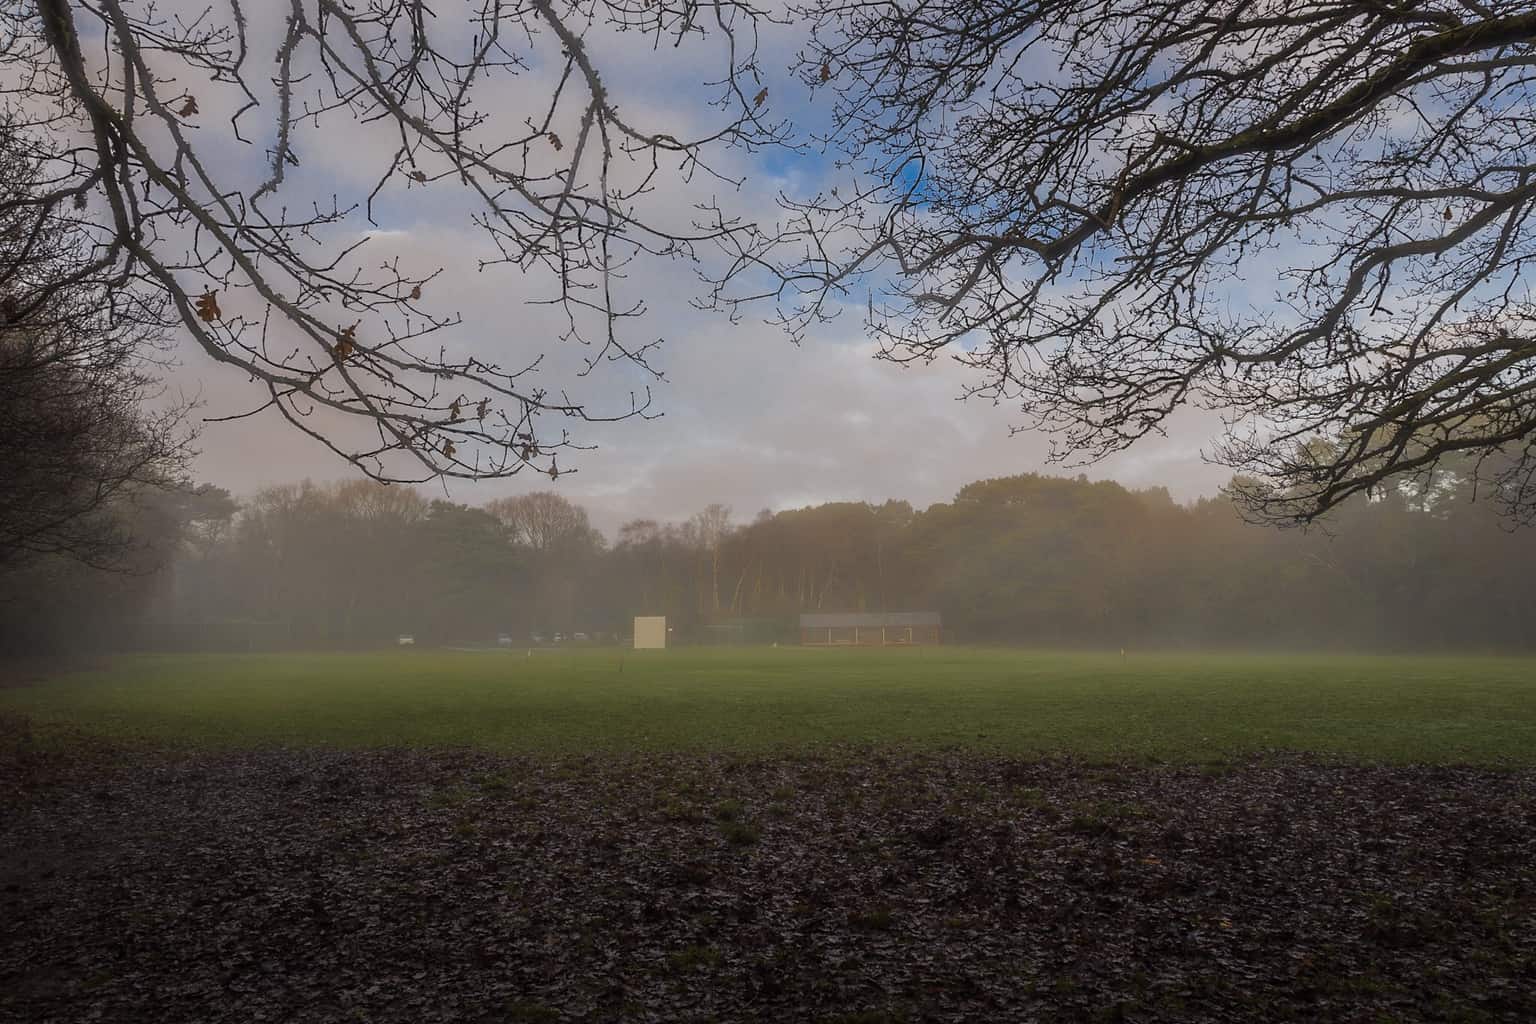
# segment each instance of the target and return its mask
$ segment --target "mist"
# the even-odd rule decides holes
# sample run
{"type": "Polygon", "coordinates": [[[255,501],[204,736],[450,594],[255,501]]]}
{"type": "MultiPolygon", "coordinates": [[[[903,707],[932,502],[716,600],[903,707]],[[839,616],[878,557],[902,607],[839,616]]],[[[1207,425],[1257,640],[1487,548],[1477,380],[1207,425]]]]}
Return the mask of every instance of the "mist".
{"type": "Polygon", "coordinates": [[[356,650],[393,646],[406,634],[419,646],[495,647],[599,646],[626,643],[636,615],[666,615],[673,644],[796,643],[798,616],[808,613],[938,611],[949,643],[1119,650],[1526,651],[1536,642],[1523,611],[1536,601],[1536,536],[1516,530],[1453,476],[1426,490],[1402,488],[1350,504],[1319,527],[1301,531],[1247,523],[1225,496],[1177,503],[1164,488],[1129,489],[1116,482],[1027,474],[968,483],[950,500],[919,509],[899,497],[880,503],[840,502],[746,515],[714,503],[683,521],[629,520],[610,537],[593,527],[586,509],[554,491],[538,491],[477,506],[433,498],[419,489],[361,481],[285,484],[236,500],[215,487],[184,488],[135,505],[124,515],[137,544],[135,559],[124,571],[105,574],[47,558],[6,576],[4,642],[8,649],[219,651],[356,650]]]}

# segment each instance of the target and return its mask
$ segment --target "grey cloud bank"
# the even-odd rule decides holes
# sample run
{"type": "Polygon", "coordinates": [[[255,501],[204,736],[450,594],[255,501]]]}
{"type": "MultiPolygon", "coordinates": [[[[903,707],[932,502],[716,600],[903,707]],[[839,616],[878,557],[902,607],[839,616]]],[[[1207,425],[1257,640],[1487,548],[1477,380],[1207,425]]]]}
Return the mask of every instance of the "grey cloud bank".
{"type": "MultiPolygon", "coordinates": [[[[645,319],[624,325],[629,343],[667,338],[654,363],[667,379],[655,382],[627,364],[600,364],[590,376],[577,377],[584,349],[558,340],[564,328],[557,311],[526,300],[549,295],[551,281],[503,266],[476,273],[476,261],[495,255],[488,239],[471,225],[463,200],[445,187],[414,192],[397,212],[414,220],[386,220],[359,258],[372,265],[397,255],[417,273],[446,268],[427,290],[435,313],[462,313],[463,325],[431,340],[510,368],[546,359],[529,384],[564,391],[599,413],[628,408],[631,394],[651,386],[660,418],[593,426],[569,423],[575,440],[599,447],[559,461],[569,473],[555,482],[532,474],[503,481],[422,485],[426,492],[475,505],[499,496],[552,487],[588,508],[595,524],[612,536],[620,522],[636,517],[681,520],[712,501],[730,504],[737,517],[831,500],[907,499],[920,506],[946,499],[970,480],[1035,470],[1077,472],[1079,467],[1051,467],[1044,436],[1009,433],[1018,416],[1005,405],[957,401],[969,372],[946,361],[904,368],[878,361],[858,330],[859,310],[796,347],[777,329],[750,321],[735,326],[687,307],[700,288],[691,263],[642,260],[627,267],[621,286],[650,309],[645,319]]],[[[353,469],[270,411],[247,419],[205,426],[197,468],[200,478],[244,494],[274,483],[346,478],[353,469]]],[[[602,41],[605,65],[625,89],[626,109],[683,132],[702,130],[704,69],[616,37],[602,41]]],[[[772,218],[778,190],[813,190],[831,163],[725,150],[719,168],[746,181],[739,191],[708,177],[653,197],[669,221],[685,222],[698,201],[719,202],[744,215],[772,218]]],[[[1131,451],[1080,471],[1137,486],[1166,485],[1181,500],[1214,492],[1228,472],[1202,462],[1199,450],[1220,428],[1214,416],[1190,413],[1174,418],[1169,436],[1148,438],[1131,451]]],[[[346,184],[359,167],[372,168],[394,142],[359,124],[308,143],[313,152],[300,173],[311,188],[346,184]]],[[[173,389],[202,396],[207,417],[227,416],[261,405],[266,393],[188,346],[171,378],[173,389]]],[[[782,77],[767,82],[773,101],[800,123],[819,116],[782,77]]],[[[767,73],[786,67],[795,47],[781,28],[763,40],[767,73]]],[[[541,71],[534,68],[522,82],[540,83],[541,71]]],[[[352,223],[360,236],[370,228],[361,217],[352,223]]]]}
{"type": "MultiPolygon", "coordinates": [[[[591,435],[599,448],[581,455],[557,482],[535,475],[478,484],[424,485],[428,492],[475,505],[498,496],[551,487],[588,508],[595,524],[611,537],[619,524],[631,518],[683,519],[712,501],[730,504],[738,519],[749,519],[762,508],[781,509],[834,500],[905,498],[920,506],[947,499],[970,480],[1030,471],[1079,472],[1136,487],[1166,485],[1179,500],[1212,493],[1228,477],[1225,468],[1204,464],[1199,450],[1219,426],[1211,415],[1183,414],[1167,437],[1150,437],[1131,450],[1082,469],[1050,466],[1047,439],[1034,433],[1009,434],[1017,417],[1008,406],[956,400],[968,371],[947,363],[904,368],[875,360],[867,342],[820,338],[795,347],[772,327],[703,322],[669,341],[661,358],[669,379],[655,387],[660,418],[607,425],[591,435]]],[[[206,426],[198,468],[203,478],[243,494],[272,483],[346,477],[349,467],[269,414],[206,426]]],[[[234,405],[242,389],[238,375],[220,375],[190,360],[180,374],[200,374],[209,413],[234,405]]]]}

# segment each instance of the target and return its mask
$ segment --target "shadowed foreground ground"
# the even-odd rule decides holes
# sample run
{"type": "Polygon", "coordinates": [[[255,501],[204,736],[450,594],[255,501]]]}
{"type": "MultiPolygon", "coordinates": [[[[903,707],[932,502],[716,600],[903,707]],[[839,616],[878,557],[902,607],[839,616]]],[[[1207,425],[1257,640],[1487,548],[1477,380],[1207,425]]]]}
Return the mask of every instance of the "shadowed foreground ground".
{"type": "Polygon", "coordinates": [[[994,1021],[1530,1021],[1536,1011],[1536,774],[1438,768],[1355,768],[1280,758],[1223,768],[1147,768],[851,751],[790,759],[668,754],[537,760],[476,753],[372,752],[12,755],[0,825],[0,1021],[994,1021]]]}

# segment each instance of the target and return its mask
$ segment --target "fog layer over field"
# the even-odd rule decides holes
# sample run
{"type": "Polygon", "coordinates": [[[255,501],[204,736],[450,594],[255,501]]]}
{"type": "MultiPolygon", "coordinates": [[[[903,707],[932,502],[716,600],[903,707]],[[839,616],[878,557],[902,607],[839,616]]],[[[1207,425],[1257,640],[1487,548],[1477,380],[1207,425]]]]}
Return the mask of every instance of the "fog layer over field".
{"type": "Polygon", "coordinates": [[[234,650],[371,648],[411,635],[419,645],[513,646],[623,643],[636,615],[667,615],[673,643],[794,642],[800,613],[938,610],[949,642],[1141,650],[1190,647],[1385,650],[1527,650],[1534,643],[1527,610],[1536,604],[1536,535],[1508,526],[1452,477],[1425,491],[1396,490],[1351,504],[1322,527],[1304,531],[1246,524],[1225,498],[1178,505],[1164,489],[1128,490],[1119,484],[1029,474],[970,483],[951,500],[921,510],[901,499],[749,513],[713,504],[684,522],[629,521],[610,538],[592,527],[584,509],[553,492],[535,492],[477,507],[434,498],[424,491],[359,482],[274,487],[238,501],[210,487],[153,495],[124,518],[139,547],[131,573],[101,574],[43,558],[4,576],[4,644],[12,650],[118,648],[234,650]]]}

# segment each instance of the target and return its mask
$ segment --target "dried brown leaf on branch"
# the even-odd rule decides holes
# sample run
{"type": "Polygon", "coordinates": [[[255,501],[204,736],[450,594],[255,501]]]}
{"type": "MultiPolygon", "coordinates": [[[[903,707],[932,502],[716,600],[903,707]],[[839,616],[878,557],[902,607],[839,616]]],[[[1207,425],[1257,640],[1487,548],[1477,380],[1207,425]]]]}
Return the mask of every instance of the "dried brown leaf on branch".
{"type": "Polygon", "coordinates": [[[216,292],[207,289],[195,302],[196,315],[204,322],[210,323],[219,320],[222,314],[216,298],[216,292]]]}
{"type": "Polygon", "coordinates": [[[355,333],[358,324],[354,324],[341,330],[333,347],[333,353],[338,361],[346,360],[356,350],[355,333]]]}

